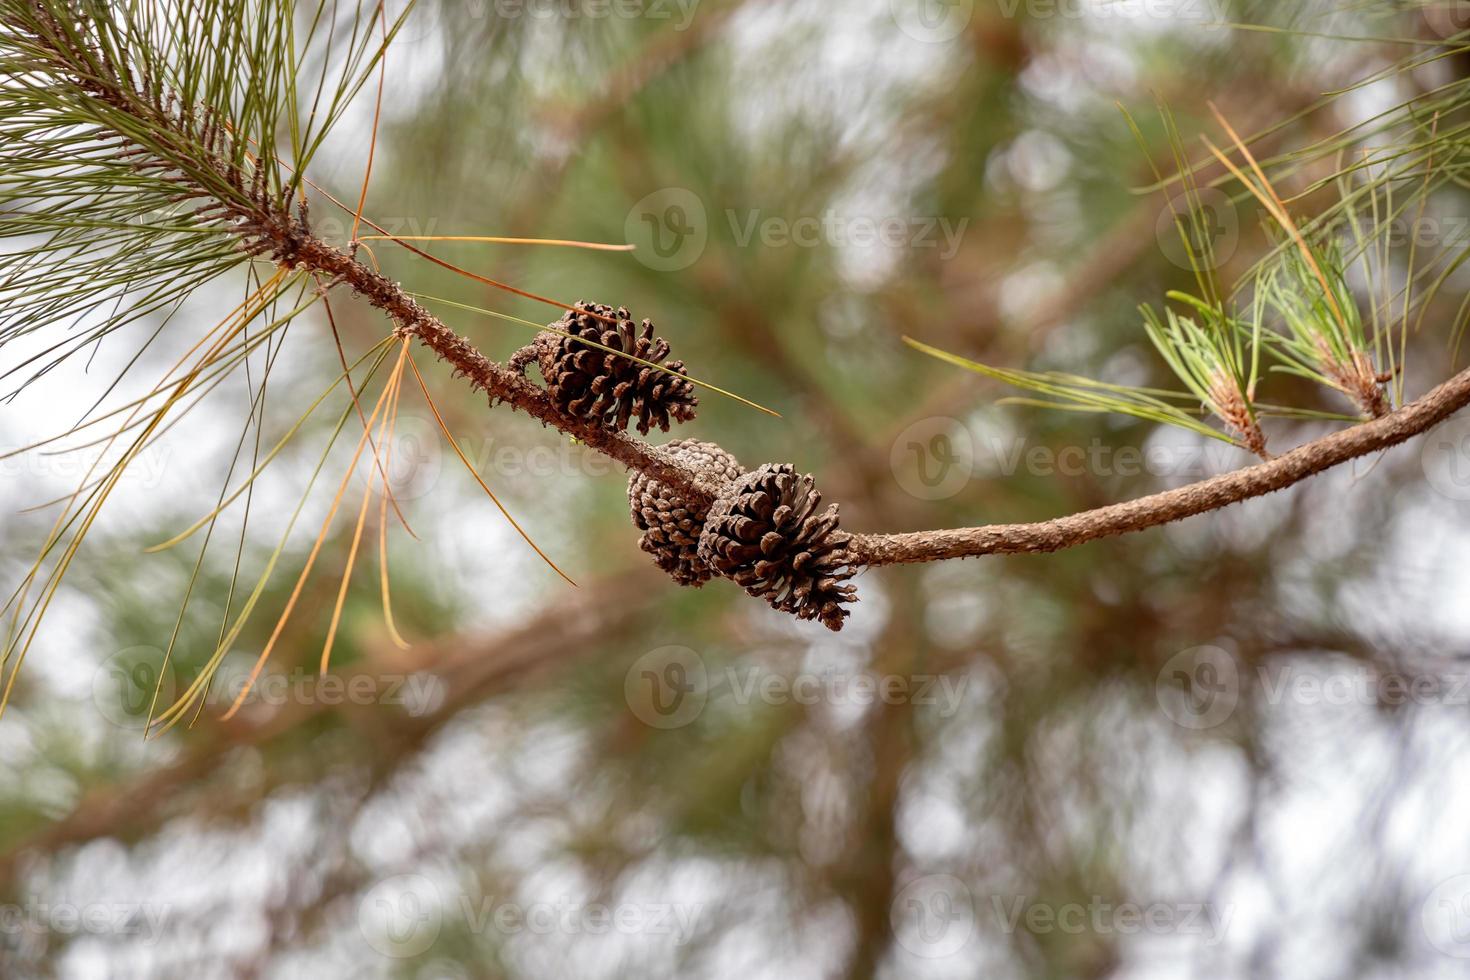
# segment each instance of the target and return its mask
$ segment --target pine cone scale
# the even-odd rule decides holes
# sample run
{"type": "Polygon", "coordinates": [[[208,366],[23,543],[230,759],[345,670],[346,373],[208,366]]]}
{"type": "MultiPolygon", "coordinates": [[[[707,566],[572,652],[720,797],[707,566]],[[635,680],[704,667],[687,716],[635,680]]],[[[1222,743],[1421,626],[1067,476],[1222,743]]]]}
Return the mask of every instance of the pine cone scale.
{"type": "Polygon", "coordinates": [[[838,510],[835,504],[819,515],[821,497],[811,477],[797,474],[792,466],[768,464],[746,475],[716,501],[704,523],[698,554],[713,570],[732,579],[752,596],[765,599],[772,607],[807,620],[818,620],[834,631],[841,629],[849,612],[844,606],[856,601],[856,587],[847,583],[856,571],[846,562],[844,550],[851,537],[838,529],[838,510]]]}
{"type": "Polygon", "coordinates": [[[645,435],[655,426],[667,432],[671,423],[693,420],[699,403],[682,361],[663,363],[671,348],[664,338],[654,338],[652,321],[644,320],[640,328],[625,309],[580,302],[552,326],[559,332],[547,331],[538,337],[533,355],[524,351],[512,358],[512,366],[523,372],[533,358],[538,362],[549,396],[564,413],[624,431],[636,417],[639,434],[645,435]],[[612,326],[600,318],[617,321],[612,326]],[[650,362],[668,370],[650,367],[650,362]]]}
{"type": "MultiPolygon", "coordinates": [[[[716,574],[699,555],[698,547],[708,510],[690,506],[667,486],[642,474],[634,474],[629,483],[630,508],[635,525],[644,532],[640,540],[640,548],[654,558],[656,564],[680,584],[698,588],[716,574]]],[[[711,483],[722,487],[744,474],[737,459],[716,445],[695,440],[677,440],[664,447],[675,459],[698,470],[711,483]]]]}

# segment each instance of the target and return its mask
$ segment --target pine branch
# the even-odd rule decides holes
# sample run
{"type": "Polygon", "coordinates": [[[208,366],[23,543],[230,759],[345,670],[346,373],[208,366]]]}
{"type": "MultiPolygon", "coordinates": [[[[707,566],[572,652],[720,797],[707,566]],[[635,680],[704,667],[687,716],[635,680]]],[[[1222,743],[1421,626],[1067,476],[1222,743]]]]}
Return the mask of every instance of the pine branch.
{"type": "MultiPolygon", "coordinates": [[[[1285,488],[1342,463],[1397,444],[1423,432],[1470,403],[1470,373],[1466,371],[1419,400],[1384,417],[1307,444],[1268,463],[1134,501],[1036,524],[993,526],[887,535],[857,535],[848,547],[848,558],[855,567],[924,562],[1002,553],[1040,553],[1066,549],[1100,538],[1159,526],[1285,488]]],[[[414,337],[492,400],[519,409],[634,470],[677,489],[689,502],[706,508],[722,490],[705,480],[699,472],[637,438],[558,411],[543,389],[489,358],[414,300],[404,289],[347,253],[313,235],[304,219],[256,198],[247,205],[237,197],[218,201],[219,210],[231,220],[245,252],[268,255],[284,267],[311,271],[330,286],[344,285],[390,316],[401,333],[414,337]]],[[[239,176],[227,172],[215,175],[230,186],[238,186],[239,176]]],[[[116,94],[100,89],[96,95],[110,104],[122,101],[116,94]]],[[[207,195],[211,181],[195,190],[207,195]]]]}
{"type": "Polygon", "coordinates": [[[418,303],[401,287],[346,253],[315,237],[299,217],[274,213],[245,220],[241,228],[248,250],[268,253],[283,265],[308,270],[330,285],[344,285],[391,317],[402,334],[413,336],[489,397],[492,404],[503,403],[530,415],[627,466],[678,489],[688,498],[706,506],[718,496],[719,488],[706,483],[698,473],[677,463],[661,450],[627,434],[559,411],[544,391],[504,365],[487,358],[467,338],[461,337],[418,303]]]}
{"type": "MultiPolygon", "coordinates": [[[[1470,403],[1470,371],[1466,371],[1393,413],[1311,442],[1268,462],[1152,496],[1036,524],[991,526],[899,534],[855,535],[846,552],[854,567],[937,561],[991,554],[1056,552],[1102,538],[1159,526],[1280,490],[1353,459],[1400,444],[1442,422],[1470,403]]],[[[688,500],[705,508],[720,495],[720,488],[704,480],[699,472],[638,439],[558,412],[544,391],[483,354],[414,301],[398,284],[391,282],[343,252],[314,238],[292,218],[289,224],[256,229],[257,242],[269,242],[279,256],[348,286],[383,311],[492,399],[524,411],[633,469],[679,490],[688,500]]]]}
{"type": "MultiPolygon", "coordinates": [[[[1414,403],[1256,466],[1165,493],[1037,524],[853,537],[838,529],[835,507],[823,513],[813,480],[782,464],[760,466],[736,484],[722,486],[690,463],[594,418],[576,416],[510,366],[494,362],[417,302],[404,288],[313,233],[301,190],[306,164],[320,138],[294,135],[291,166],[276,160],[270,140],[297,99],[272,100],[258,87],[239,99],[223,69],[198,77],[185,71],[208,51],[185,52],[174,59],[146,52],[131,69],[124,52],[135,38],[124,21],[64,21],[42,0],[0,0],[13,65],[24,74],[7,93],[17,116],[46,131],[61,168],[28,177],[34,201],[16,225],[15,233],[55,221],[37,204],[60,195],[70,179],[88,180],[103,200],[116,193],[112,212],[93,217],[86,197],[64,196],[63,246],[89,245],[101,234],[110,246],[125,242],[129,221],[152,206],[184,205],[191,210],[170,224],[146,223],[137,235],[153,251],[135,249],[123,270],[153,276],[165,298],[184,295],[196,282],[175,285],[172,267],[199,273],[199,282],[251,255],[314,277],[324,292],[344,285],[390,317],[399,336],[415,338],[496,404],[525,412],[673,492],[683,513],[697,515],[700,559],[778,608],[840,628],[853,588],[843,584],[856,568],[1003,553],[1049,553],[1104,537],[1157,526],[1279,490],[1349,460],[1392,446],[1427,430],[1470,402],[1470,372],[1461,374],[1414,403]],[[173,242],[167,235],[201,243],[171,267],[160,259],[173,242]],[[247,125],[228,111],[249,106],[247,125]],[[704,518],[716,506],[720,520],[704,518]]],[[[9,310],[15,331],[38,329],[65,309],[67,297],[50,296],[44,284],[26,284],[9,310]]],[[[295,67],[284,37],[256,60],[272,67],[250,83],[259,86],[295,67]]],[[[59,277],[76,273],[71,251],[40,251],[35,261],[59,277]]],[[[332,105],[340,109],[364,76],[347,71],[332,105]]],[[[120,273],[115,284],[126,289],[133,279],[120,273]]]]}
{"type": "Polygon", "coordinates": [[[928,562],[993,554],[1046,553],[1063,550],[1103,538],[1160,526],[1281,490],[1344,463],[1402,443],[1440,424],[1470,403],[1470,370],[1463,371],[1419,399],[1382,417],[1310,442],[1270,461],[1165,492],[1040,523],[991,526],[900,534],[856,535],[850,546],[851,561],[867,566],[928,562]]]}
{"type": "Polygon", "coordinates": [[[129,78],[116,61],[98,57],[85,36],[59,20],[44,5],[18,0],[24,13],[10,23],[15,36],[55,74],[67,77],[91,102],[94,123],[130,147],[120,155],[134,173],[164,184],[173,199],[193,206],[192,223],[205,230],[233,232],[244,254],[268,256],[283,268],[309,271],[329,287],[344,284],[395,320],[400,333],[417,338],[495,402],[503,402],[524,411],[631,468],[651,475],[707,506],[718,492],[655,448],[622,433],[558,411],[545,392],[506,367],[492,361],[421,306],[399,286],[311,233],[304,203],[292,211],[290,192],[279,187],[279,167],[268,153],[249,154],[218,108],[178,103],[175,93],[156,77],[129,78]]]}

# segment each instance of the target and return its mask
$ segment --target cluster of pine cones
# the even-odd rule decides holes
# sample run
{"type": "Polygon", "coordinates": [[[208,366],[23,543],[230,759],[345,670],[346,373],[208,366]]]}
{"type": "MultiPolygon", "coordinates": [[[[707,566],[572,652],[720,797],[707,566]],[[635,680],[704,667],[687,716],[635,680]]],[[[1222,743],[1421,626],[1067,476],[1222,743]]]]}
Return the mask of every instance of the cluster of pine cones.
{"type": "MultiPolygon", "coordinates": [[[[644,474],[634,473],[628,491],[633,521],[642,533],[639,546],[680,585],[699,587],[717,575],[728,578],[778,610],[840,630],[857,595],[845,550],[851,536],[840,530],[836,504],[820,510],[821,497],[812,479],[787,464],[767,464],[747,473],[733,456],[714,443],[677,439],[663,448],[671,457],[723,490],[709,509],[686,502],[677,491],[644,474]]],[[[671,350],[664,338],[655,338],[650,320],[637,327],[626,309],[581,302],[510,360],[512,367],[521,372],[536,362],[552,401],[565,413],[623,431],[636,419],[639,433],[693,419],[698,403],[682,361],[663,362],[671,350]]]]}

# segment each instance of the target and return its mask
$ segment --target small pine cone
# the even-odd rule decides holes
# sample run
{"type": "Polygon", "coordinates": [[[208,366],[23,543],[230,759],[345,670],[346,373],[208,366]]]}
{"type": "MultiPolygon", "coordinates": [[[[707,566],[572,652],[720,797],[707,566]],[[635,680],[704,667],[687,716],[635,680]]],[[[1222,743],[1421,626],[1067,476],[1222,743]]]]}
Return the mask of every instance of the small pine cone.
{"type": "Polygon", "coordinates": [[[846,583],[855,572],[847,563],[844,550],[851,537],[838,528],[838,509],[835,504],[819,515],[821,497],[811,476],[799,475],[790,464],[766,464],[734,484],[711,506],[697,553],[713,570],[734,580],[752,596],[765,599],[772,607],[806,620],[817,619],[834,631],[840,630],[849,611],[842,606],[856,601],[856,587],[846,583]]]}
{"type": "MultiPolygon", "coordinates": [[[[654,557],[655,563],[681,585],[700,587],[715,574],[698,555],[699,539],[709,508],[692,507],[680,498],[675,491],[651,477],[636,472],[629,481],[628,494],[634,524],[644,532],[639,541],[640,548],[654,557]]],[[[744,472],[736,458],[715,444],[696,440],[675,440],[664,447],[676,460],[699,471],[708,482],[724,486],[740,478],[744,472]]]]}
{"type": "Polygon", "coordinates": [[[537,345],[537,357],[549,393],[558,407],[569,415],[596,421],[622,432],[632,419],[636,416],[638,433],[646,435],[654,424],[667,433],[671,421],[685,422],[694,418],[699,403],[682,361],[662,362],[671,350],[666,340],[653,337],[653,323],[645,319],[638,327],[625,309],[581,302],[553,326],[571,336],[545,332],[537,345]],[[670,370],[665,372],[578,341],[580,337],[670,370]],[[596,318],[590,312],[616,321],[616,325],[596,318]]]}

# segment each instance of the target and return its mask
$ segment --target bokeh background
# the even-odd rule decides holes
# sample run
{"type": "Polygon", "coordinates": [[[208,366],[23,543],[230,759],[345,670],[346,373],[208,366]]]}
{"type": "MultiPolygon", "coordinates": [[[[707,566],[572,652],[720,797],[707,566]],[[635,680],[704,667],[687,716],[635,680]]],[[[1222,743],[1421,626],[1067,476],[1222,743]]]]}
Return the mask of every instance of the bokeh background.
{"type": "MultiPolygon", "coordinates": [[[[285,602],[331,494],[319,486],[256,615],[195,724],[145,743],[141,727],[176,622],[180,635],[162,689],[179,693],[215,644],[238,562],[253,582],[318,459],[332,420],[314,420],[250,500],[222,520],[181,620],[198,546],[143,552],[213,507],[238,446],[252,391],[236,378],[135,466],[84,549],[0,726],[0,977],[1446,977],[1470,975],[1470,631],[1463,557],[1470,517],[1470,432],[1465,423],[1274,496],[1177,525],[1060,553],[867,571],[861,602],[841,635],[775,614],[726,583],[679,590],[637,548],[619,467],[472,393],[419,353],[446,419],[490,486],[580,587],[565,585],[517,538],[453,455],[416,392],[404,395],[392,477],[417,540],[393,529],[393,597],[407,652],[388,641],[372,555],[358,567],[328,680],[315,673],[353,526],[341,517],[260,688],[237,717],[220,718],[285,602]]],[[[779,420],[707,393],[698,420],[675,434],[718,441],[748,465],[788,461],[815,475],[851,530],[886,531],[1038,520],[1125,499],[1249,463],[1245,453],[1135,420],[996,405],[1005,389],[904,347],[904,335],[989,363],[1164,386],[1173,382],[1144,337],[1137,306],[1193,284],[1148,162],[1172,166],[1158,104],[1168,106],[1195,160],[1215,106],[1267,156],[1298,151],[1466,74],[1459,55],[1323,100],[1405,57],[1399,37],[1435,41],[1470,27],[1467,4],[1093,0],[422,0],[392,48],[367,213],[397,235],[497,235],[637,243],[633,254],[436,243],[437,255],[541,294],[622,305],[656,322],[695,375],[779,410],[779,420]]],[[[30,453],[0,462],[0,570],[18,582],[50,525],[42,503],[75,488],[89,456],[30,453]]],[[[0,407],[0,446],[20,447],[80,417],[134,352],[113,338],[0,407]]],[[[337,371],[320,309],[295,324],[273,370],[262,438],[270,445],[337,371]]],[[[373,258],[416,293],[547,323],[550,313],[371,242],[373,258]]],[[[1272,245],[1259,210],[1229,187],[1208,197],[1223,281],[1234,282],[1272,245]]],[[[111,398],[139,392],[240,295],[233,281],[191,301],[111,398]]],[[[1456,273],[1410,343],[1406,390],[1422,393],[1454,368],[1449,338],[1467,278],[1456,273]]],[[[354,201],[373,128],[370,89],[312,176],[354,201]]],[[[424,301],[491,354],[508,357],[532,332],[434,300],[424,301]]],[[[1429,249],[1470,245],[1466,193],[1453,184],[1428,200],[1429,249]]],[[[350,354],[384,336],[381,316],[342,297],[332,307],[350,354]]],[[[351,218],[314,201],[317,230],[340,243],[351,218]]],[[[1332,171],[1330,156],[1281,177],[1292,194],[1332,171]]],[[[1273,423],[1277,448],[1313,438],[1325,424],[1273,423]]],[[[1323,193],[1293,201],[1307,216],[1332,204],[1323,193]]]]}

